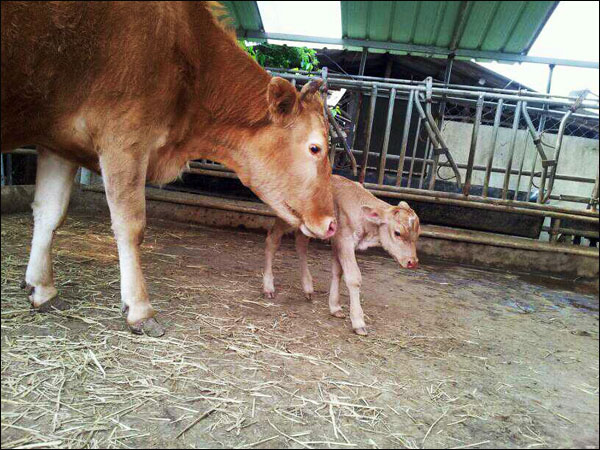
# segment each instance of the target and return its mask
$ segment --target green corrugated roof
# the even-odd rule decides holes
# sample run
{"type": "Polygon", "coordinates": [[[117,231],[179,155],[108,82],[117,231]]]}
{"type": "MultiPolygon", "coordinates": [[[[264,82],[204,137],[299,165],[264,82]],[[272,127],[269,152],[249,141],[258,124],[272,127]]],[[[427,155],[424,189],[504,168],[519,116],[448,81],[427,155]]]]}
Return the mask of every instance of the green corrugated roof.
{"type": "Polygon", "coordinates": [[[507,53],[526,54],[558,2],[554,1],[397,1],[390,2],[383,1],[342,1],[341,5],[343,38],[379,41],[457,49],[495,51],[507,53]],[[454,38],[456,46],[452,48],[454,38]]]}
{"type": "Polygon", "coordinates": [[[261,16],[256,1],[223,1],[222,3],[228,8],[238,30],[255,31],[263,31],[263,26],[261,16]]]}
{"type": "Polygon", "coordinates": [[[229,8],[237,26],[238,36],[254,41],[269,39],[320,43],[326,45],[341,45],[345,48],[355,50],[366,48],[374,52],[410,53],[414,55],[446,56],[454,52],[458,58],[476,59],[480,60],[525,61],[547,64],[559,64],[598,68],[598,62],[573,61],[562,59],[527,56],[528,51],[557,5],[558,1],[374,1],[341,1],[342,38],[331,38],[268,32],[264,30],[259,10],[256,1],[225,1],[225,5],[229,8]]]}

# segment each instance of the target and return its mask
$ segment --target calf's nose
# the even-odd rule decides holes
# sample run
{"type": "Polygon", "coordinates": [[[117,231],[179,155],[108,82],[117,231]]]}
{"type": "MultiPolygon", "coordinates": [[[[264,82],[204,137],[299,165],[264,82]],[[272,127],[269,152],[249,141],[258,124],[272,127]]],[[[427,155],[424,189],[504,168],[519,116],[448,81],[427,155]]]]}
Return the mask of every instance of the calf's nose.
{"type": "Polygon", "coordinates": [[[411,269],[415,269],[418,268],[418,260],[409,260],[407,264],[407,268],[411,269]]]}

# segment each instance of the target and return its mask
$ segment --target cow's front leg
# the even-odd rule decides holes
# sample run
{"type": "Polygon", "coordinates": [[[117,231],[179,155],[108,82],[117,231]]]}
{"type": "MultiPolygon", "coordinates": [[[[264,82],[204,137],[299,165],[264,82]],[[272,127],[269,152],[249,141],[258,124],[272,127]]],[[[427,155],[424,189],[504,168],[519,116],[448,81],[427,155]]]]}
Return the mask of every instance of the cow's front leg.
{"type": "Polygon", "coordinates": [[[283,234],[284,235],[287,224],[280,219],[277,218],[273,226],[269,231],[266,239],[265,252],[265,265],[263,275],[263,290],[265,298],[273,299],[275,296],[275,292],[273,270],[273,259],[280,245],[283,234]]]}
{"type": "Polygon", "coordinates": [[[312,296],[314,292],[313,281],[308,265],[307,256],[308,245],[310,238],[304,235],[300,230],[296,230],[295,235],[295,240],[296,250],[300,261],[301,269],[301,284],[307,301],[312,301],[312,296]]]}
{"type": "Polygon", "coordinates": [[[112,225],[118,248],[121,280],[121,299],[123,306],[123,310],[127,312],[127,322],[132,332],[138,334],[144,333],[151,336],[160,336],[164,334],[164,330],[154,318],[155,312],[150,304],[141,266],[140,255],[140,246],[143,240],[145,225],[145,185],[147,162],[144,156],[126,152],[101,155],[100,164],[106,192],[107,201],[110,209],[112,225]]]}
{"type": "Polygon", "coordinates": [[[364,320],[364,316],[362,308],[360,304],[360,289],[362,280],[360,271],[355,257],[354,246],[349,243],[342,242],[340,246],[337,250],[340,263],[342,267],[345,282],[349,291],[350,303],[350,316],[354,333],[361,335],[367,335],[366,325],[364,320]]]}
{"type": "Polygon", "coordinates": [[[51,251],[54,232],[62,223],[66,215],[73,183],[77,169],[76,165],[42,148],[38,148],[38,155],[35,196],[32,205],[34,220],[34,229],[30,255],[25,277],[22,287],[29,293],[29,299],[34,307],[42,311],[50,310],[51,308],[64,309],[67,305],[56,298],[57,291],[54,285],[51,251]]]}

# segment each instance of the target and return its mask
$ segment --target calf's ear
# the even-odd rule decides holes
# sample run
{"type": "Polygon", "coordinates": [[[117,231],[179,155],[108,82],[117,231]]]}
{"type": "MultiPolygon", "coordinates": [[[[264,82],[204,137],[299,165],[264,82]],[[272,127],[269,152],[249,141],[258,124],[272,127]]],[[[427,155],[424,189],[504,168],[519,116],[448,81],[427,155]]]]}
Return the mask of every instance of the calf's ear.
{"type": "Polygon", "coordinates": [[[400,208],[404,209],[409,210],[411,209],[407,202],[403,201],[400,201],[398,205],[400,208]]]}
{"type": "Polygon", "coordinates": [[[361,209],[363,216],[366,220],[379,225],[385,223],[385,212],[379,209],[380,208],[375,208],[367,206],[362,206],[361,209]]]}
{"type": "Polygon", "coordinates": [[[298,103],[298,94],[295,87],[288,81],[280,77],[273,77],[268,85],[267,94],[267,98],[269,110],[272,120],[278,123],[284,123],[296,112],[298,103]]]}

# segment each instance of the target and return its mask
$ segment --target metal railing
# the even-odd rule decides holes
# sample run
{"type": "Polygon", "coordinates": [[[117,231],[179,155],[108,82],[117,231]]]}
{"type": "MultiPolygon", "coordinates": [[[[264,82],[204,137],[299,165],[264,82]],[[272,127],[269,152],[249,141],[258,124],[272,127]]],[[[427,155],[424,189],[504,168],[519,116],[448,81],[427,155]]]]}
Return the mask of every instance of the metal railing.
{"type": "MultiPolygon", "coordinates": [[[[350,153],[358,163],[358,180],[373,192],[421,201],[551,218],[554,226],[544,228],[555,242],[557,234],[566,232],[597,239],[598,174],[595,178],[557,172],[565,136],[576,136],[598,140],[598,115],[599,103],[597,98],[558,96],[534,92],[443,84],[429,78],[423,81],[382,79],[374,77],[326,74],[329,90],[346,89],[345,98],[356,98],[360,94],[364,101],[356,109],[356,117],[340,115],[342,120],[334,121],[330,114],[332,142],[331,159],[336,169],[351,168],[353,162],[343,156],[350,153]],[[457,122],[473,125],[466,141],[460,150],[448,144],[448,128],[457,122]],[[596,225],[596,231],[560,228],[560,219],[596,225]],[[578,187],[578,191],[589,191],[587,195],[559,194],[556,188],[556,181],[578,187]],[[491,136],[484,143],[481,139],[481,127],[491,128],[491,136]],[[488,154],[484,164],[475,162],[483,150],[488,154]],[[500,185],[492,186],[493,175],[502,177],[500,185]],[[568,203],[569,207],[549,204],[558,200],[568,203]],[[396,130],[402,130],[396,143],[392,136],[396,130]],[[501,152],[505,162],[495,166],[501,152]],[[344,138],[349,135],[353,136],[354,146],[344,138]],[[449,171],[449,177],[440,177],[440,171],[449,171]],[[525,165],[528,156],[533,162],[529,169],[525,165]],[[435,116],[441,102],[444,110],[435,116]],[[477,173],[482,183],[473,183],[477,173]]],[[[223,166],[205,161],[190,164],[190,173],[232,176],[223,166]]],[[[272,73],[290,80],[297,86],[322,73],[271,69],[272,73]]]]}

